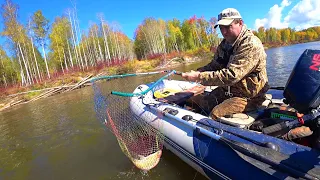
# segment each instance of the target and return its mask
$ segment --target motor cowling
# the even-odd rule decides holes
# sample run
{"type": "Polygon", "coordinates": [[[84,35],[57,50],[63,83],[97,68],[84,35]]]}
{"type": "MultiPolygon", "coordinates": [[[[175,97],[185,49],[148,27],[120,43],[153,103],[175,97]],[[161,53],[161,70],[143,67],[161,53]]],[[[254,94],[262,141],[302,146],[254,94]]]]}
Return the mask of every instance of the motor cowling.
{"type": "Polygon", "coordinates": [[[290,75],[284,90],[285,103],[289,104],[290,106],[294,108],[301,113],[308,113],[312,109],[317,108],[320,104],[320,50],[316,50],[307,49],[303,53],[298,60],[293,70],[290,75]]]}

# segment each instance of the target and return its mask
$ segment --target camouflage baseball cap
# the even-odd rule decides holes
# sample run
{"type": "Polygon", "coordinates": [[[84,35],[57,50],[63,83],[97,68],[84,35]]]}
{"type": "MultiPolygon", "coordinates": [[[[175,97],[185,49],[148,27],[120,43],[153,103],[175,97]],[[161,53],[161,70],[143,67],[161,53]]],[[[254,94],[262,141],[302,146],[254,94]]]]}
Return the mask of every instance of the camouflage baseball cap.
{"type": "Polygon", "coordinates": [[[234,19],[242,19],[241,15],[240,15],[239,11],[233,8],[226,8],[228,9],[224,9],[218,16],[218,23],[213,27],[215,28],[219,25],[223,25],[227,26],[231,24],[232,23],[234,19]]]}

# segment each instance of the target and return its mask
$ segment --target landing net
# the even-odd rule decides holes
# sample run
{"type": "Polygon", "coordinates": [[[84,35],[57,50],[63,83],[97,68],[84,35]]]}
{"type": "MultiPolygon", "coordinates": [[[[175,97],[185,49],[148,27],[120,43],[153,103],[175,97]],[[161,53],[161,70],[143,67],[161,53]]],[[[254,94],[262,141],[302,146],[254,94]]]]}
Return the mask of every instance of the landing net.
{"type": "Polygon", "coordinates": [[[158,164],[162,153],[164,136],[161,132],[162,128],[162,121],[155,119],[154,113],[149,115],[147,110],[142,108],[144,106],[141,104],[150,101],[147,98],[146,94],[155,92],[163,87],[162,80],[165,79],[175,72],[171,72],[159,79],[159,73],[154,73],[155,75],[142,74],[142,76],[132,77],[136,75],[124,75],[108,76],[92,79],[94,94],[94,102],[97,119],[109,130],[114,134],[123,152],[133,163],[137,168],[144,170],[150,170],[158,164]],[[144,91],[137,90],[135,94],[133,91],[142,84],[157,80],[156,82],[148,85],[149,88],[144,91]],[[152,125],[146,121],[148,118],[152,118],[152,125]]]}

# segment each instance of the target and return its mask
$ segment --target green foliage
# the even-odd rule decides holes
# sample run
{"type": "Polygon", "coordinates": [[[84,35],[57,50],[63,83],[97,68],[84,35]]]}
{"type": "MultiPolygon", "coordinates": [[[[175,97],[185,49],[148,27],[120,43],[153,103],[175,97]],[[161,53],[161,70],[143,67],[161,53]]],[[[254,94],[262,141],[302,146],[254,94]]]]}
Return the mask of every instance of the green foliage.
{"type": "Polygon", "coordinates": [[[44,17],[41,10],[39,10],[35,12],[32,17],[32,28],[35,34],[36,40],[40,43],[44,43],[44,41],[47,35],[49,27],[49,20],[44,17]]]}
{"type": "Polygon", "coordinates": [[[257,35],[262,42],[263,43],[267,42],[266,41],[266,37],[265,28],[264,27],[260,27],[258,30],[258,31],[257,35]]]}
{"type": "Polygon", "coordinates": [[[70,47],[70,44],[72,44],[71,39],[71,25],[69,21],[66,17],[57,17],[52,25],[51,31],[49,35],[50,42],[50,46],[48,47],[52,50],[51,51],[48,55],[48,56],[50,60],[50,66],[53,66],[56,71],[60,71],[65,64],[64,57],[64,52],[67,57],[71,56],[70,55],[68,49],[68,42],[70,47]]]}
{"type": "Polygon", "coordinates": [[[11,82],[16,82],[18,79],[18,75],[14,68],[14,64],[13,63],[9,58],[6,53],[0,45],[0,87],[3,86],[8,86],[6,85],[13,83],[11,82]]]}
{"type": "Polygon", "coordinates": [[[162,55],[174,52],[181,52],[200,48],[205,47],[218,46],[219,40],[216,30],[214,28],[215,23],[217,22],[215,18],[211,18],[208,22],[203,18],[198,18],[194,15],[192,18],[185,20],[181,23],[176,19],[170,20],[165,23],[161,19],[157,20],[153,18],[146,18],[141,25],[140,24],[135,33],[135,37],[134,48],[138,59],[152,59],[157,58],[162,55]]]}
{"type": "Polygon", "coordinates": [[[192,31],[192,21],[188,20],[184,20],[186,21],[183,21],[182,25],[181,30],[184,36],[183,35],[184,39],[184,42],[186,50],[194,49],[195,48],[194,39],[192,31]]]}
{"type": "Polygon", "coordinates": [[[18,21],[17,19],[18,15],[18,5],[13,3],[11,0],[5,0],[5,1],[2,5],[1,12],[3,20],[4,26],[3,30],[1,33],[2,35],[7,37],[11,42],[16,43],[22,38],[24,37],[25,33],[25,31],[23,27],[18,21]]]}
{"type": "Polygon", "coordinates": [[[167,23],[167,47],[171,49],[168,50],[173,51],[183,51],[183,41],[184,37],[182,32],[181,31],[180,21],[176,19],[171,20],[173,21],[169,20],[167,23]]]}
{"type": "Polygon", "coordinates": [[[138,55],[139,59],[143,57],[145,58],[150,55],[152,56],[154,55],[166,53],[166,46],[165,40],[166,30],[166,26],[165,22],[161,19],[157,20],[153,18],[146,18],[142,23],[137,29],[135,35],[135,41],[137,41],[135,44],[135,50],[138,55]]]}
{"type": "Polygon", "coordinates": [[[35,91],[37,92],[32,92],[28,93],[23,96],[23,99],[27,101],[31,100],[32,98],[37,96],[41,94],[43,92],[39,91],[35,91]]]}
{"type": "Polygon", "coordinates": [[[290,30],[288,29],[284,29],[280,31],[281,33],[282,38],[282,42],[287,43],[290,41],[290,30]]]}
{"type": "Polygon", "coordinates": [[[107,73],[108,74],[110,75],[117,74],[117,72],[118,68],[113,66],[109,67],[108,66],[107,73]]]}

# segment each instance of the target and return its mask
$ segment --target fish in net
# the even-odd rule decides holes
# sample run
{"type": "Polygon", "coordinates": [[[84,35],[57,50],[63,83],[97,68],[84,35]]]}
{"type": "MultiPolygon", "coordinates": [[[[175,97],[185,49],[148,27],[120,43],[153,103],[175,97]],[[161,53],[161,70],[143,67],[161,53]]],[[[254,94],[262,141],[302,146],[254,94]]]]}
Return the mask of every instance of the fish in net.
{"type": "MultiPolygon", "coordinates": [[[[134,112],[141,104],[149,101],[144,94],[148,93],[152,93],[162,88],[162,80],[167,78],[175,72],[170,72],[155,82],[151,84],[147,90],[139,92],[132,93],[139,85],[143,84],[147,81],[158,77],[157,73],[151,73],[152,75],[143,72],[142,75],[151,75],[149,76],[130,77],[135,75],[120,75],[99,77],[91,80],[94,91],[94,103],[97,119],[109,130],[114,134],[122,151],[133,163],[138,168],[144,170],[149,170],[155,167],[159,163],[163,148],[164,136],[161,132],[162,128],[162,121],[154,121],[151,123],[145,120],[149,118],[146,110],[140,109],[141,115],[134,112]],[[127,93],[123,93],[124,90],[127,93]]],[[[155,117],[150,115],[150,119],[155,117]]],[[[156,116],[160,117],[161,113],[156,116]]]]}

